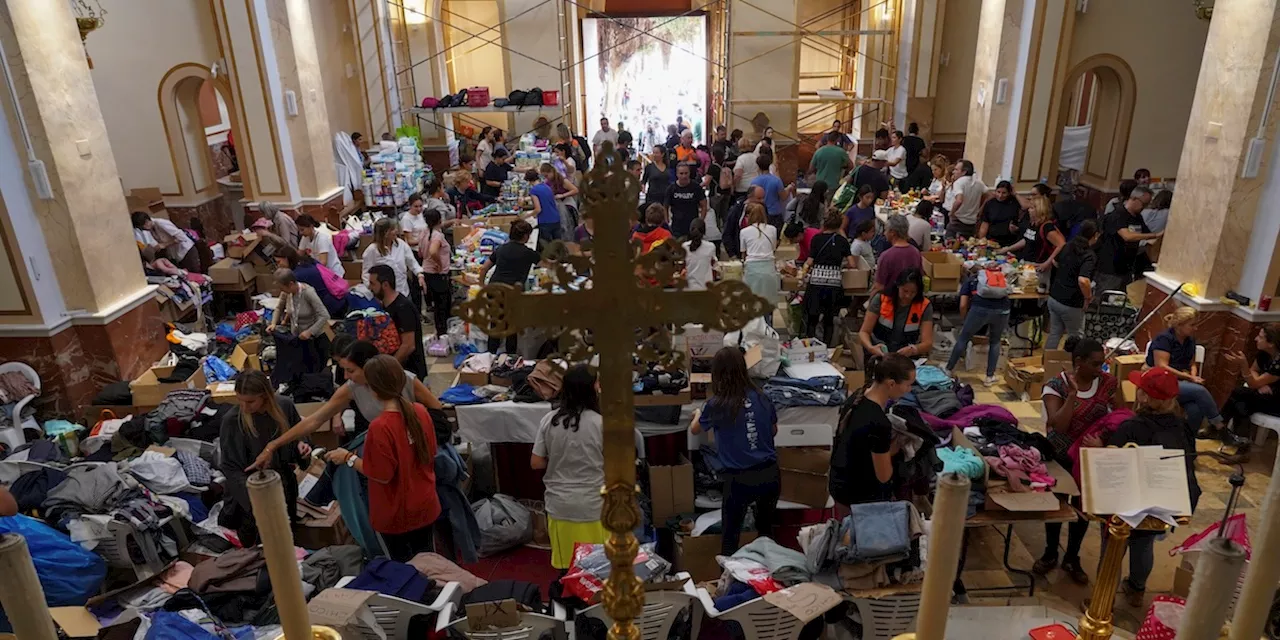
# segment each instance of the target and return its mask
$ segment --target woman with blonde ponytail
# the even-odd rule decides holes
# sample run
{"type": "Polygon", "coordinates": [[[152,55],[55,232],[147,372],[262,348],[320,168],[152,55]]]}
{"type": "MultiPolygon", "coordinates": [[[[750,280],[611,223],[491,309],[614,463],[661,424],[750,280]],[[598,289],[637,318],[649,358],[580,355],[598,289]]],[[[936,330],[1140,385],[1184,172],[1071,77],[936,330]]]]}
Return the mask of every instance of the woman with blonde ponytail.
{"type": "Polygon", "coordinates": [[[348,465],[369,479],[369,513],[372,526],[382,539],[385,549],[393,560],[406,562],[419,553],[434,551],[433,525],[442,511],[436,489],[435,460],[437,445],[433,423],[424,406],[406,399],[404,392],[406,381],[403,366],[391,356],[379,355],[367,361],[363,370],[366,381],[383,408],[381,415],[371,422],[364,446],[364,457],[340,448],[327,453],[328,462],[348,465]]]}
{"type": "MultiPolygon", "coordinates": [[[[302,420],[291,399],[277,396],[266,374],[255,370],[247,370],[236,376],[235,387],[238,405],[225,415],[220,429],[221,469],[226,477],[224,502],[219,524],[235,530],[244,546],[257,545],[258,533],[246,487],[247,469],[268,447],[268,443],[302,420]]],[[[296,505],[298,489],[293,467],[303,462],[305,453],[311,449],[304,442],[295,447],[282,447],[273,451],[268,464],[262,467],[280,473],[291,520],[296,520],[296,505]]]]}
{"type": "Polygon", "coordinates": [[[1197,322],[1197,311],[1190,307],[1181,307],[1164,317],[1167,329],[1151,339],[1147,349],[1146,368],[1163,368],[1168,370],[1178,379],[1178,399],[1194,432],[1200,430],[1204,421],[1208,419],[1210,430],[1215,431],[1223,428],[1223,420],[1215,400],[1205,386],[1205,379],[1201,376],[1200,363],[1195,360],[1197,345],[1194,335],[1197,322]]]}

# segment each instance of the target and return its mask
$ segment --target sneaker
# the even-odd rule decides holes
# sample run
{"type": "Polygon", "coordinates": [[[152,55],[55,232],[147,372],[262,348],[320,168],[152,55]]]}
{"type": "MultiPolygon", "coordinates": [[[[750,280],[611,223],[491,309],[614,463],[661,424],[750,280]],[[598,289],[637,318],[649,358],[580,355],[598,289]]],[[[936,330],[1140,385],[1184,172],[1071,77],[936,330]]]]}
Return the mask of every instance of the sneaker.
{"type": "Polygon", "coordinates": [[[954,370],[949,368],[943,367],[943,372],[947,377],[952,379],[956,379],[956,374],[954,370]]]}
{"type": "Polygon", "coordinates": [[[1074,560],[1064,560],[1061,565],[1062,570],[1067,574],[1070,579],[1078,585],[1085,586],[1089,584],[1089,576],[1082,568],[1078,559],[1074,560]]]}
{"type": "Polygon", "coordinates": [[[1042,557],[1035,562],[1031,570],[1033,574],[1040,576],[1044,576],[1054,569],[1058,566],[1058,558],[1042,557]]]}
{"type": "Polygon", "coordinates": [[[1145,603],[1145,591],[1134,588],[1127,577],[1121,583],[1122,591],[1124,595],[1126,603],[1131,607],[1137,609],[1142,609],[1145,603]]]}
{"type": "Polygon", "coordinates": [[[984,377],[984,385],[989,387],[998,384],[1000,381],[1000,377],[993,375],[984,377]]]}

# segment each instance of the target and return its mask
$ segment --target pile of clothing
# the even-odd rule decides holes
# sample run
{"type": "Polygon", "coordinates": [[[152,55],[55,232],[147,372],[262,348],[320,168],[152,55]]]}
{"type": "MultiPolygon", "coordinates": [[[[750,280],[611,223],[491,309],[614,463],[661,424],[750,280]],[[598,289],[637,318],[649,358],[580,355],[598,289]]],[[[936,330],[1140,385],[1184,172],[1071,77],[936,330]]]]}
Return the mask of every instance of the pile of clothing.
{"type": "Polygon", "coordinates": [[[763,386],[763,390],[776,407],[817,406],[839,406],[846,401],[846,389],[844,376],[823,376],[804,379],[792,378],[784,376],[776,376],[768,379],[763,386]]]}
{"type": "Polygon", "coordinates": [[[758,537],[728,557],[716,556],[724,571],[714,590],[714,600],[717,610],[724,611],[755,599],[773,591],[811,581],[814,577],[805,555],[795,550],[783,547],[769,537],[758,537]]]}
{"type": "Polygon", "coordinates": [[[851,515],[838,522],[833,519],[821,524],[801,528],[798,538],[804,553],[806,567],[814,576],[814,580],[828,585],[838,590],[860,590],[919,582],[923,579],[927,552],[926,526],[918,511],[911,503],[903,501],[851,504],[851,515]]]}
{"type": "Polygon", "coordinates": [[[948,417],[963,408],[973,404],[974,396],[972,388],[967,385],[957,383],[936,366],[928,365],[921,365],[916,368],[917,379],[910,392],[897,401],[897,404],[914,407],[925,413],[939,417],[948,417]]]}
{"type": "Polygon", "coordinates": [[[993,474],[1007,480],[1011,490],[1019,492],[1048,490],[1054,486],[1055,480],[1048,472],[1045,462],[1053,459],[1053,447],[1044,435],[1019,430],[1015,423],[1000,422],[993,419],[983,419],[977,425],[964,428],[965,437],[976,447],[993,474]]]}

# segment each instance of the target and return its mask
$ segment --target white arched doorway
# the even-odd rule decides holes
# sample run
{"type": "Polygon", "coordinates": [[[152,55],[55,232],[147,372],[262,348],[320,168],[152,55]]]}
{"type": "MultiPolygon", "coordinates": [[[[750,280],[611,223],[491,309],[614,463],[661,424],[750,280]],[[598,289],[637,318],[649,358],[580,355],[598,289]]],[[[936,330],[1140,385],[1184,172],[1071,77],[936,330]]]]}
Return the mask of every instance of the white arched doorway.
{"type": "Polygon", "coordinates": [[[1136,78],[1130,66],[1121,58],[1108,54],[1100,54],[1083,60],[1068,74],[1062,94],[1052,158],[1058,161],[1060,167],[1068,166],[1079,171],[1078,182],[1103,191],[1114,191],[1124,175],[1124,166],[1136,100],[1136,78]],[[1065,136],[1068,153],[1063,154],[1065,136]]]}
{"type": "Polygon", "coordinates": [[[228,136],[240,138],[239,127],[231,103],[230,92],[223,78],[214,78],[209,68],[195,63],[184,63],[171,68],[161,80],[157,94],[168,147],[178,186],[178,193],[163,193],[169,204],[195,204],[207,201],[219,193],[217,178],[227,172],[230,157],[222,154],[228,136]]]}

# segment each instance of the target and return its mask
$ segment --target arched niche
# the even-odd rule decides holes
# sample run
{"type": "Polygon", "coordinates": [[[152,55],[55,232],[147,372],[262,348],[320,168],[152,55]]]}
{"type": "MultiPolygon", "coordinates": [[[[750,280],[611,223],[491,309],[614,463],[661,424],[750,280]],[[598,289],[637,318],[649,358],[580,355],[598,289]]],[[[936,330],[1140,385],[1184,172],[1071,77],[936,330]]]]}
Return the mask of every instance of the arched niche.
{"type": "Polygon", "coordinates": [[[178,193],[163,193],[169,204],[196,204],[207,200],[220,192],[216,181],[215,160],[209,145],[209,136],[201,110],[201,95],[207,84],[211,84],[219,101],[226,106],[225,112],[230,120],[230,132],[235,139],[244,139],[235,111],[231,106],[231,93],[224,77],[214,78],[210,68],[196,63],[184,63],[171,68],[162,78],[156,92],[170,156],[178,183],[178,193]]]}
{"type": "Polygon", "coordinates": [[[1083,60],[1070,71],[1063,85],[1053,153],[1050,157],[1056,165],[1062,151],[1064,127],[1083,124],[1080,119],[1083,111],[1090,127],[1086,156],[1080,182],[1103,191],[1115,191],[1124,175],[1124,166],[1136,100],[1136,77],[1132,69],[1122,58],[1109,54],[1099,54],[1083,60]]]}

